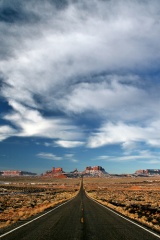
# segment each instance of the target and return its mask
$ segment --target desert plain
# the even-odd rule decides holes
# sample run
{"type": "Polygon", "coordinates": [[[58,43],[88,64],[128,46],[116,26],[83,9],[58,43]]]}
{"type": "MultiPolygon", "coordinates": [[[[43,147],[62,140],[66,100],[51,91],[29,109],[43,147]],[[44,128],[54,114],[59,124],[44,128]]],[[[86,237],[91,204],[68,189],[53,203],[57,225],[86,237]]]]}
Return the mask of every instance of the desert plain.
{"type": "MultiPolygon", "coordinates": [[[[113,177],[99,178],[89,177],[83,178],[83,185],[87,195],[104,205],[131,219],[136,222],[138,222],[149,228],[153,229],[155,231],[160,232],[160,176],[155,176],[151,177],[113,177]]],[[[66,178],[62,179],[35,177],[4,177],[0,176],[0,228],[2,229],[11,225],[19,221],[25,221],[31,217],[40,213],[72,198],[78,193],[81,183],[81,178],[66,178]]]]}
{"type": "Polygon", "coordinates": [[[58,179],[35,177],[1,177],[0,180],[0,228],[8,227],[10,225],[15,223],[19,221],[23,221],[29,218],[46,210],[56,206],[61,203],[74,197],[77,193],[79,189],[80,183],[80,179],[58,179]]]}
{"type": "Polygon", "coordinates": [[[160,176],[155,176],[153,177],[140,177],[110,178],[105,179],[101,178],[97,179],[89,179],[89,178],[85,180],[85,189],[88,195],[104,205],[131,219],[136,222],[138,222],[149,228],[150,228],[160,233],[160,176]]]}

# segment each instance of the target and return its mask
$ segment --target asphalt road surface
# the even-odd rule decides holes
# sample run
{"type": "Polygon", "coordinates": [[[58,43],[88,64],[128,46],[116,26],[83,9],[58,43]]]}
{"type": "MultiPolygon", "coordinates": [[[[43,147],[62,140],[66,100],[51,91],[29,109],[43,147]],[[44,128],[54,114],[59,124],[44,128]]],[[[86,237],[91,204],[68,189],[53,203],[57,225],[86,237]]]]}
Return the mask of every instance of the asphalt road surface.
{"type": "Polygon", "coordinates": [[[24,226],[19,228],[12,232],[2,233],[0,239],[5,240],[156,240],[160,239],[160,235],[155,236],[155,235],[132,223],[121,217],[109,210],[108,210],[87,197],[84,190],[82,185],[80,192],[74,199],[51,211],[42,217],[36,220],[31,222],[24,226]]]}

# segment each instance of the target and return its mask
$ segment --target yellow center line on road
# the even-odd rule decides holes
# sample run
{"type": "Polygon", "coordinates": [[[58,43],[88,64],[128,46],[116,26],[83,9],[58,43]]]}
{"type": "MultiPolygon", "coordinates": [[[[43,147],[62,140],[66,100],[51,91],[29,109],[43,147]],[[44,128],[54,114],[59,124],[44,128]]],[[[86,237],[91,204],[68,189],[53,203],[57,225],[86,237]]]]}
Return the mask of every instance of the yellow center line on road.
{"type": "Polygon", "coordinates": [[[82,216],[80,221],[82,222],[80,223],[84,223],[84,220],[82,216]]]}

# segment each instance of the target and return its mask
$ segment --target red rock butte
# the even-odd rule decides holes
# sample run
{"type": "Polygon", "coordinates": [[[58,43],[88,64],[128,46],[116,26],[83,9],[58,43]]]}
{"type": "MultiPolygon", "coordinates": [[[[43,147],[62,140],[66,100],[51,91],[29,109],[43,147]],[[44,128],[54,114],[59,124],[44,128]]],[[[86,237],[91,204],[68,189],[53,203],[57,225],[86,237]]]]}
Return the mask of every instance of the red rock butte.
{"type": "Polygon", "coordinates": [[[56,168],[54,167],[53,166],[51,171],[47,171],[42,175],[45,177],[49,177],[62,178],[66,178],[67,177],[64,173],[63,169],[60,167],[56,168]]]}

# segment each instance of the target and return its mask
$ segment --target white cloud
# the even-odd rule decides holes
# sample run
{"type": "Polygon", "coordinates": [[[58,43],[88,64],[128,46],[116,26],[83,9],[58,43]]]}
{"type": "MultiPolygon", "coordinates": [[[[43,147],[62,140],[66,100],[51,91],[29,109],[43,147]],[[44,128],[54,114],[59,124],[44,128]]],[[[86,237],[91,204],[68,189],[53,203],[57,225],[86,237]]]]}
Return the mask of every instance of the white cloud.
{"type": "Polygon", "coordinates": [[[117,162],[121,161],[119,162],[124,161],[130,161],[143,159],[143,160],[147,157],[136,155],[130,155],[126,156],[119,156],[115,157],[117,156],[112,157],[106,156],[106,159],[104,155],[101,159],[101,156],[99,159],[107,160],[112,161],[117,161],[117,162]]]}
{"type": "Polygon", "coordinates": [[[39,158],[51,160],[60,161],[66,158],[68,158],[66,159],[70,161],[74,163],[80,162],[76,159],[72,157],[74,157],[74,154],[65,154],[64,157],[61,157],[51,153],[47,153],[41,152],[42,153],[38,153],[36,156],[39,158]]]}
{"type": "Polygon", "coordinates": [[[95,112],[103,116],[107,116],[107,118],[116,119],[126,119],[128,120],[133,118],[138,119],[145,118],[154,114],[155,114],[155,108],[153,107],[156,102],[159,106],[159,99],[150,100],[150,103],[148,103],[149,95],[146,91],[139,87],[132,84],[133,78],[135,78],[136,83],[136,76],[126,76],[128,75],[119,76],[113,75],[103,76],[102,81],[98,82],[92,83],[80,83],[74,86],[72,92],[65,97],[58,101],[61,107],[67,112],[81,113],[90,111],[95,112]],[[146,110],[147,106],[150,110],[148,113],[146,110]],[[134,114],[136,110],[136,115],[134,114]],[[124,81],[125,83],[120,82],[124,81]],[[128,84],[126,83],[128,80],[128,84]]]}
{"type": "Polygon", "coordinates": [[[63,156],[72,162],[75,163],[79,162],[80,161],[74,158],[74,154],[66,154],[63,156]]]}
{"type": "Polygon", "coordinates": [[[11,122],[18,128],[16,135],[24,137],[25,136],[38,136],[42,137],[53,138],[74,139],[81,137],[82,137],[82,134],[78,132],[78,129],[67,120],[62,119],[58,118],[48,118],[44,117],[36,110],[23,106],[23,105],[12,100],[10,104],[14,110],[11,114],[6,114],[3,118],[11,122]]]}
{"type": "Polygon", "coordinates": [[[75,163],[80,162],[76,159],[71,159],[71,162],[75,163]]]}
{"type": "MultiPolygon", "coordinates": [[[[5,21],[0,24],[2,39],[1,49],[3,53],[0,64],[3,81],[1,94],[12,108],[10,112],[3,114],[3,119],[8,121],[15,126],[16,130],[9,127],[2,129],[2,140],[10,136],[37,136],[58,139],[55,144],[66,148],[70,148],[84,145],[84,133],[68,119],[74,116],[83,117],[84,113],[92,112],[99,122],[103,121],[122,122],[117,124],[106,124],[91,135],[88,141],[88,147],[92,148],[110,144],[119,143],[125,146],[131,142],[144,141],[153,146],[159,146],[158,127],[150,125],[160,117],[159,109],[160,105],[159,89],[155,86],[152,92],[142,86],[147,80],[137,75],[139,71],[150,71],[153,67],[157,68],[160,56],[160,46],[159,42],[160,32],[159,12],[160,8],[159,1],[149,2],[130,1],[120,0],[115,5],[115,1],[85,1],[68,1],[66,6],[60,10],[48,1],[34,5],[29,1],[23,5],[23,11],[32,13],[37,17],[35,23],[28,21],[24,24],[15,21],[9,24],[5,21]],[[149,127],[142,127],[140,123],[135,125],[132,123],[143,119],[144,124],[149,123],[149,127]],[[41,114],[41,110],[52,111],[50,117],[41,114]],[[131,121],[129,125],[124,122],[131,121]]],[[[29,14],[27,19],[34,20],[29,18],[29,14]]]]}
{"type": "Polygon", "coordinates": [[[17,132],[17,131],[9,126],[0,126],[0,141],[4,141],[3,140],[10,137],[11,136],[15,135],[17,132]]]}
{"type": "Polygon", "coordinates": [[[52,145],[51,143],[46,142],[45,141],[44,146],[48,147],[52,145]]]}
{"type": "Polygon", "coordinates": [[[111,156],[107,155],[103,155],[98,157],[97,160],[101,160],[109,162],[124,162],[137,161],[142,163],[153,164],[159,163],[159,158],[160,154],[159,152],[155,152],[155,153],[148,150],[139,150],[137,153],[137,154],[120,155],[116,156],[112,155],[111,156]]]}
{"type": "Polygon", "coordinates": [[[62,160],[62,157],[57,156],[51,153],[42,153],[44,152],[37,154],[36,156],[40,158],[52,160],[58,161],[62,160]]]}
{"type": "Polygon", "coordinates": [[[111,123],[104,124],[104,125],[89,137],[88,142],[88,147],[91,148],[101,147],[102,146],[112,144],[121,144],[124,146],[123,147],[132,142],[132,143],[137,142],[144,142],[150,145],[159,146],[160,146],[160,139],[159,132],[160,128],[159,126],[155,127],[153,127],[154,124],[150,125],[146,127],[142,127],[137,125],[126,124],[121,122],[115,124],[111,123]]]}
{"type": "Polygon", "coordinates": [[[71,141],[59,140],[55,142],[56,144],[62,147],[67,148],[74,148],[79,147],[84,145],[84,142],[78,141],[71,141]]]}
{"type": "MultiPolygon", "coordinates": [[[[59,101],[63,96],[67,95],[67,86],[77,81],[77,76],[82,77],[103,71],[120,71],[123,69],[129,70],[138,66],[141,70],[144,66],[149,66],[150,62],[158,62],[160,45],[159,44],[159,17],[158,13],[159,5],[157,1],[153,3],[146,1],[145,4],[139,4],[136,0],[134,3],[123,1],[119,1],[118,5],[111,1],[94,1],[94,3],[84,1],[75,3],[69,1],[68,6],[61,11],[57,10],[47,2],[43,5],[42,3],[32,8],[32,12],[35,12],[41,20],[35,24],[30,24],[13,28],[12,26],[6,24],[6,31],[8,44],[12,51],[13,55],[8,57],[6,65],[6,59],[1,61],[1,68],[6,80],[10,87],[4,86],[2,91],[4,98],[25,102],[31,106],[45,107],[50,108],[59,108],[59,101]],[[8,39],[13,36],[13,32],[17,38],[16,45],[12,44],[8,39]],[[42,99],[42,103],[36,103],[34,96],[37,95],[42,99]],[[44,8],[46,11],[44,15],[44,8]]],[[[80,91],[81,89],[93,99],[93,90],[78,86],[72,93],[73,99],[69,99],[71,102],[71,111],[74,106],[74,100],[81,97],[80,91]]],[[[101,103],[103,109],[106,92],[99,89],[96,99],[99,99],[98,103],[94,100],[96,110],[101,103]],[[98,98],[102,92],[102,98],[98,98]]],[[[85,108],[83,100],[79,109],[85,108]]],[[[114,99],[114,94],[107,92],[112,95],[110,100],[114,99]]],[[[88,106],[93,106],[90,101],[88,106]]],[[[27,7],[31,7],[30,2],[27,7]]],[[[85,98],[87,104],[88,99],[85,98]]],[[[6,54],[8,52],[6,47],[6,54]]],[[[76,109],[76,102],[74,110],[76,109]]]]}
{"type": "Polygon", "coordinates": [[[126,154],[130,152],[134,151],[134,150],[139,148],[138,145],[140,145],[136,142],[131,141],[127,141],[127,142],[122,143],[122,148],[125,150],[126,154]]]}

